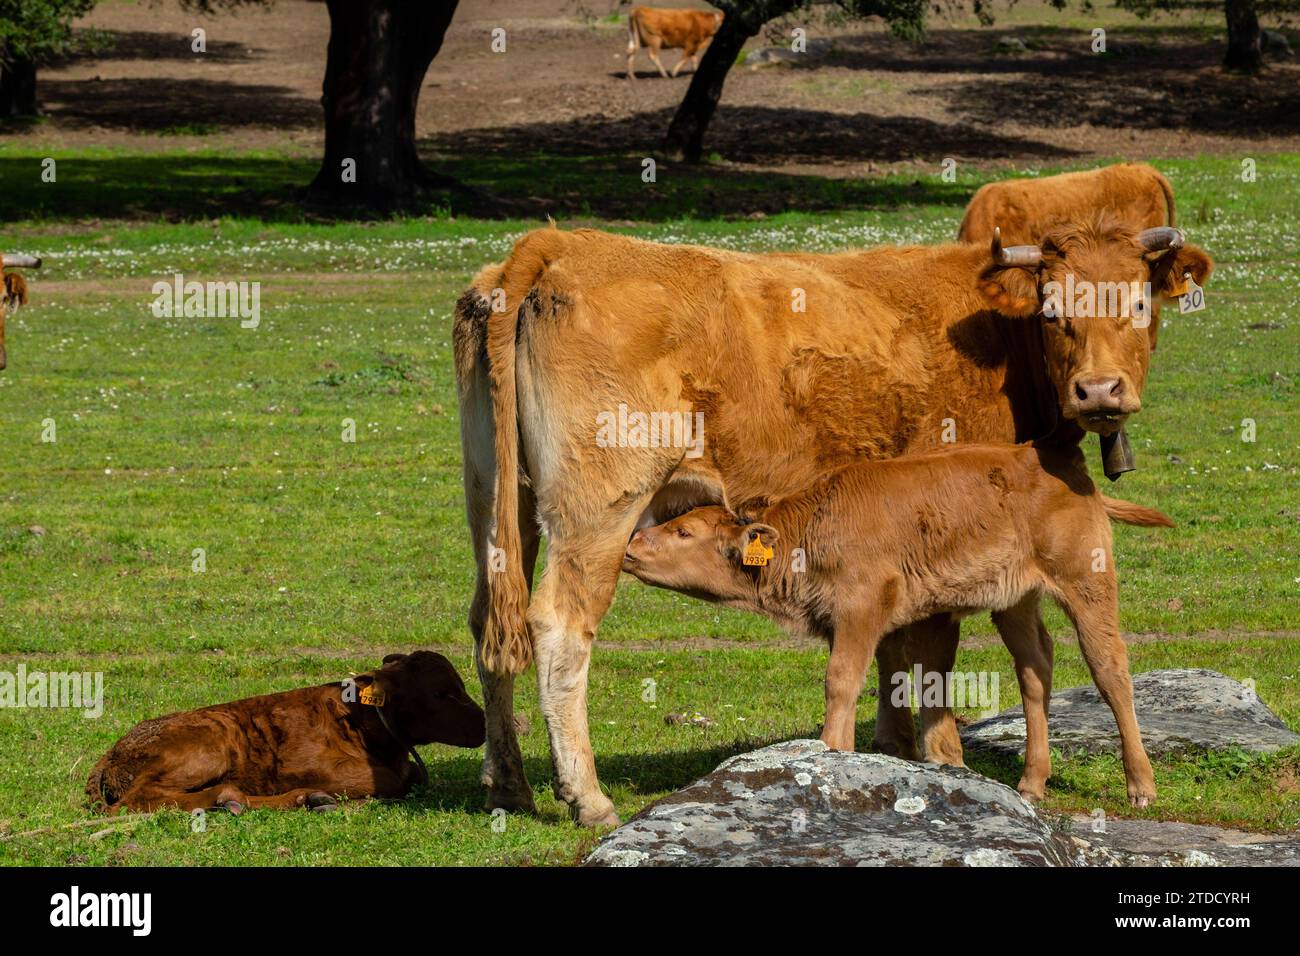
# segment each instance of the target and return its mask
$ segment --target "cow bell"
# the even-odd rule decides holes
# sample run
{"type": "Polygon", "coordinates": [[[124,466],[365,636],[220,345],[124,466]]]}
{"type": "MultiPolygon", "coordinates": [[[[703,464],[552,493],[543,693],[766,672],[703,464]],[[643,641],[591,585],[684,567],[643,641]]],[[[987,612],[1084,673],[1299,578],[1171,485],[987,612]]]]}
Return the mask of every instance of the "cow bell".
{"type": "Polygon", "coordinates": [[[1120,427],[1115,433],[1100,436],[1100,445],[1104,474],[1112,482],[1118,480],[1121,475],[1136,470],[1135,457],[1124,429],[1120,427]]]}

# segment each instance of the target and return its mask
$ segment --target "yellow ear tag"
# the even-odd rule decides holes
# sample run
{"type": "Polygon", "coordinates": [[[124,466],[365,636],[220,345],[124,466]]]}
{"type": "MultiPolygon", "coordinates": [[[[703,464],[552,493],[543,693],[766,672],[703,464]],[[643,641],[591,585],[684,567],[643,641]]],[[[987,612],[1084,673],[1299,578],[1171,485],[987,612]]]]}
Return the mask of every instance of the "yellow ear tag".
{"type": "Polygon", "coordinates": [[[385,701],[385,696],[384,692],[372,683],[372,684],[360,689],[359,696],[360,703],[371,706],[382,706],[385,701]]]}
{"type": "Polygon", "coordinates": [[[743,556],[743,564],[747,566],[766,566],[774,555],[774,549],[766,546],[762,542],[760,533],[747,543],[743,556]]]}

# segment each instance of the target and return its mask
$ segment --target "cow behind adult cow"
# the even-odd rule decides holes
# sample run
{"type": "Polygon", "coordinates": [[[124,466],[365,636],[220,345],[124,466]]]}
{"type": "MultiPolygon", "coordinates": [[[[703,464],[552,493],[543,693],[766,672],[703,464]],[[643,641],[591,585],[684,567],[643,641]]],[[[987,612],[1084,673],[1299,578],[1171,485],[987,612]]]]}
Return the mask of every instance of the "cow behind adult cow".
{"type": "MultiPolygon", "coordinates": [[[[635,528],[709,502],[729,504],[796,491],[827,471],[861,458],[887,458],[956,441],[1019,441],[1049,435],[1066,446],[1116,423],[1092,417],[1074,386],[1101,374],[1125,376],[1129,415],[1139,409],[1150,349],[1146,331],[1112,317],[1044,319],[1042,288],[1066,280],[1152,285],[1157,294],[1170,292],[1186,271],[1204,281],[1211,259],[1171,228],[1138,232],[1107,220],[1062,226],[1036,246],[891,247],[837,255],[751,254],[690,246],[661,245],[590,230],[539,229],[518,240],[507,262],[484,268],[456,306],[454,330],[467,512],[479,572],[469,618],[488,712],[484,778],[491,807],[533,809],[512,719],[514,678],[536,656],[541,708],[548,724],[557,793],[581,824],[602,825],[618,819],[597,780],[587,727],[586,675],[595,631],[612,600],[626,542],[635,528]],[[547,564],[530,598],[530,583],[542,531],[548,535],[547,564]],[[702,415],[704,435],[688,433],[702,415]]],[[[926,670],[949,672],[954,661],[928,660],[926,670]]]]}
{"type": "Polygon", "coordinates": [[[724,13],[685,9],[664,9],[636,6],[630,10],[628,20],[627,79],[635,80],[634,59],[636,51],[644,47],[663,78],[669,77],[659,57],[660,49],[681,49],[683,54],[670,73],[674,78],[688,61],[692,61],[692,68],[698,68],[698,63],[724,18],[724,13]]]}
{"type": "Polygon", "coordinates": [[[1041,178],[1018,178],[988,183],[978,189],[969,204],[958,233],[959,241],[985,243],[991,240],[995,229],[1000,230],[1003,241],[1011,244],[1036,243],[1051,230],[1062,223],[1084,216],[1107,214],[1136,229],[1177,225],[1173,187],[1157,169],[1145,163],[1123,163],[1092,170],[1065,173],[1041,178]]]}

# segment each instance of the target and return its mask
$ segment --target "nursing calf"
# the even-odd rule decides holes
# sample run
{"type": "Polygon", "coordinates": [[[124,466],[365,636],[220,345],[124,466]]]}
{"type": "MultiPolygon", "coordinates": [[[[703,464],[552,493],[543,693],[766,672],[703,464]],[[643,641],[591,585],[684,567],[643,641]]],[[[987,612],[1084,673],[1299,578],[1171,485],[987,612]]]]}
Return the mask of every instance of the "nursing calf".
{"type": "Polygon", "coordinates": [[[1126,648],[1119,634],[1117,584],[1112,557],[1109,518],[1136,525],[1172,525],[1162,513],[1101,496],[1087,475],[1081,451],[1024,445],[971,445],[956,449],[851,465],[815,482],[809,489],[736,514],[720,506],[699,507],[657,526],[637,531],[628,544],[622,568],[647,583],[767,615],[787,627],[830,640],[823,741],[832,748],[853,751],[856,707],[875,648],[885,634],[921,619],[991,610],[999,632],[1014,656],[1025,709],[1027,734],[1025,768],[1018,790],[1028,799],[1041,799],[1050,768],[1046,720],[1051,687],[1051,656],[1040,639],[1038,606],[1041,594],[1052,596],[1073,622],[1088,667],[1119,728],[1129,799],[1137,807],[1155,798],[1154,780],[1135,717],[1126,648]]]}
{"type": "Polygon", "coordinates": [[[248,807],[332,809],[339,794],[354,799],[405,796],[413,784],[427,778],[413,745],[437,742],[466,747],[479,747],[484,741],[484,713],[468,695],[459,674],[444,656],[426,651],[385,656],[382,667],[346,681],[245,699],[142,721],[114,745],[93,770],[85,790],[93,807],[110,813],[123,810],[152,811],[168,805],[187,810],[223,807],[237,814],[248,807]]]}

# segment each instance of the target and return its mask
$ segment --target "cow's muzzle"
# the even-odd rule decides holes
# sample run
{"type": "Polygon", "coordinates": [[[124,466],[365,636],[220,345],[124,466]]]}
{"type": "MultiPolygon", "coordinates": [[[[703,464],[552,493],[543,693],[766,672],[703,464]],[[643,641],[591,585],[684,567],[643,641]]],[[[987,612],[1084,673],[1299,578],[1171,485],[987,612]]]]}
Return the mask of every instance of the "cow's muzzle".
{"type": "Polygon", "coordinates": [[[1120,428],[1130,416],[1140,410],[1141,402],[1122,377],[1105,377],[1107,378],[1077,379],[1072,383],[1070,398],[1064,409],[1065,417],[1076,420],[1084,429],[1104,435],[1111,434],[1120,428]]]}

